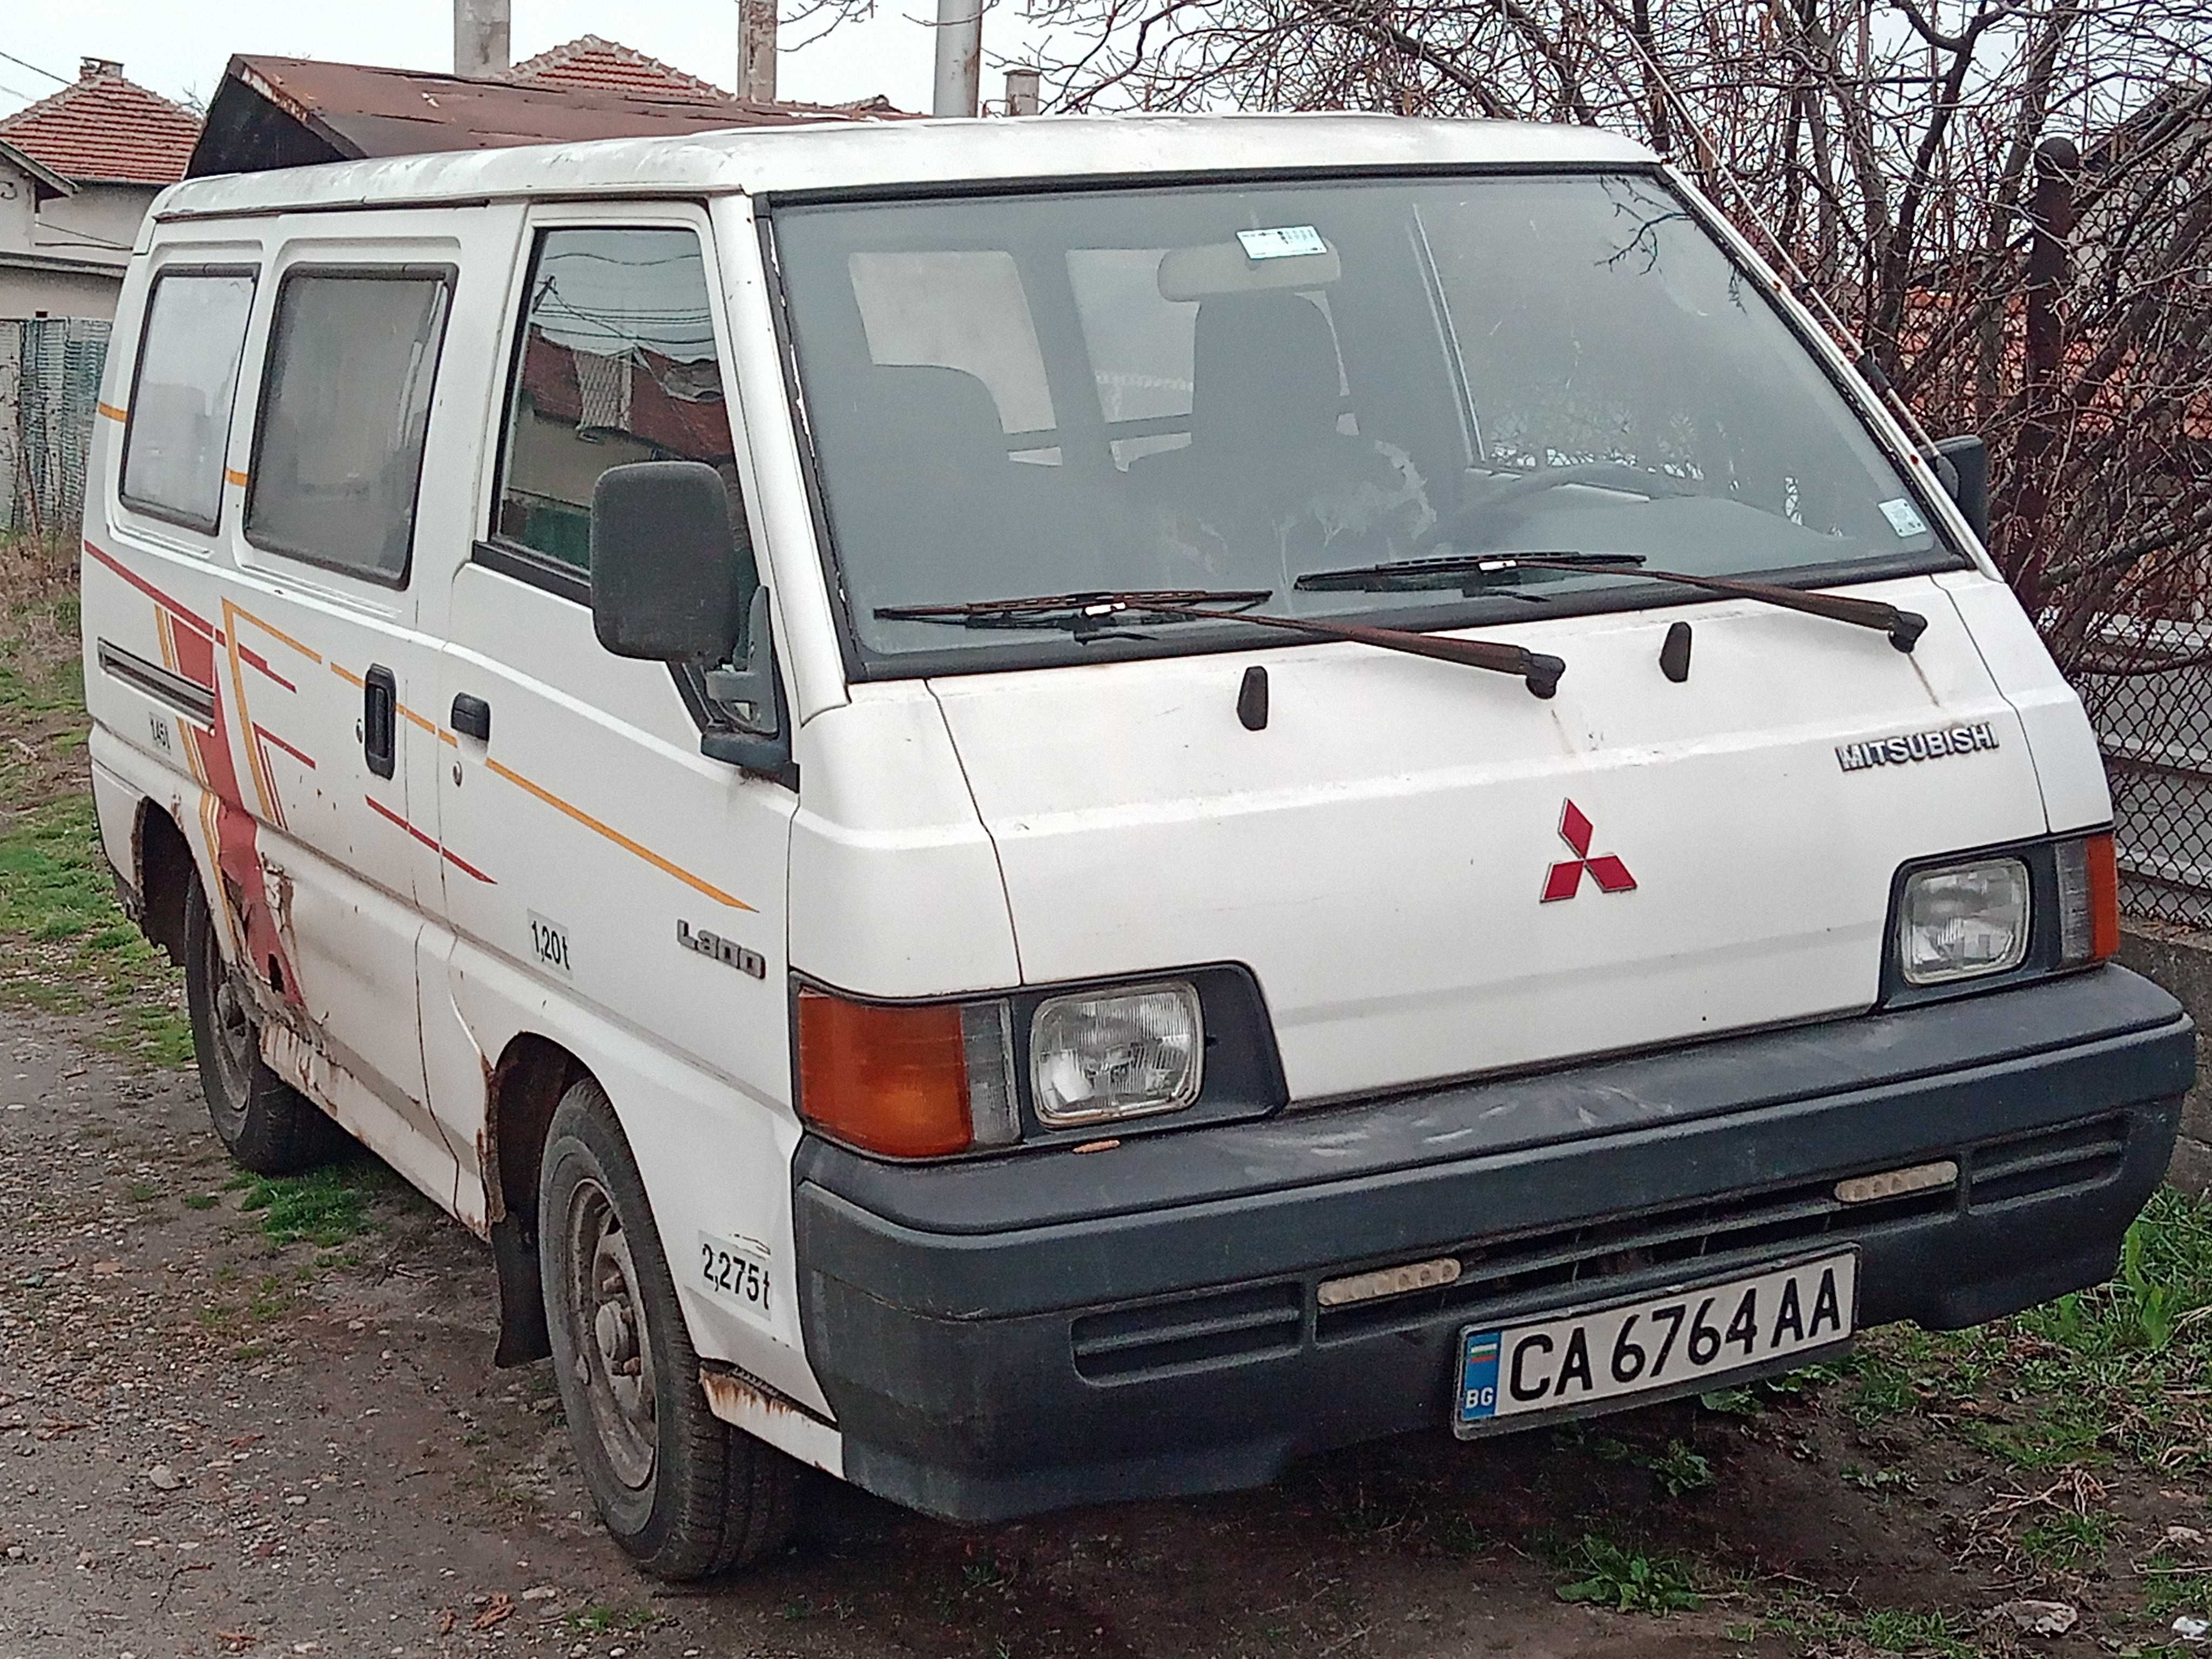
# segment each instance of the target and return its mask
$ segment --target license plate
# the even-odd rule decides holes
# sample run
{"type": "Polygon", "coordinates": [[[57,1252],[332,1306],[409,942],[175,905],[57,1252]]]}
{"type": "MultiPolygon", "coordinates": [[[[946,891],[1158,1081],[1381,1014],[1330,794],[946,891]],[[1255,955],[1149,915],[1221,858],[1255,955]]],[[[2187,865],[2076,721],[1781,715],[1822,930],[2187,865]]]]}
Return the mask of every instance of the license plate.
{"type": "Polygon", "coordinates": [[[1854,1249],[1807,1260],[1734,1280],[1678,1290],[1648,1298],[1499,1328],[1462,1330],[1454,1427],[1462,1437],[1537,1414],[1574,1411],[1592,1403],[1656,1391],[1713,1387],[1736,1373],[1836,1346],[1853,1333],[1857,1252],[1854,1249]]]}

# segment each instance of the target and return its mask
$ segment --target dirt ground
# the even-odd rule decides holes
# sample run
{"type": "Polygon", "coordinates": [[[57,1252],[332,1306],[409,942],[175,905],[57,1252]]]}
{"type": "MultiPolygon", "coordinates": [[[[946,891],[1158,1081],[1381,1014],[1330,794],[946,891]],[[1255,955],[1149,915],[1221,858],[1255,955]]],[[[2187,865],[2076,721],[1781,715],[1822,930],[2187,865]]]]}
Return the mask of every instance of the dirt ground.
{"type": "Polygon", "coordinates": [[[823,1656],[1653,1654],[1970,1651],[2006,1644],[1980,1613],[2037,1590],[2081,1607],[2083,1625],[2054,1649],[2117,1648],[2144,1623],[2091,1577],[2039,1567],[1976,1517],[2009,1495],[2045,1518],[2075,1516],[2083,1491],[2109,1543],[2209,1525],[2202,1484],[2088,1462],[2030,1473],[1972,1453],[1911,1413],[1861,1424],[1847,1376],[1763,1397],[1756,1411],[1669,1405],[1587,1428],[1466,1447],[1440,1431],[1316,1461],[1276,1489],[1231,1498],[1099,1509],[976,1531],[935,1524],[823,1482],[806,1537],[783,1556],[704,1593],[672,1595],[635,1575],[587,1514],[545,1365],[494,1371],[490,1263],[477,1244],[365,1157],[304,1182],[240,1182],[210,1132],[193,1073],[101,1054],[85,1018],[16,1017],[0,1060],[0,1656],[60,1659],[234,1653],[823,1656]],[[1652,1607],[1626,1612],[1562,1601],[1562,1584],[1633,1583],[1641,1563],[1652,1607]]]}
{"type": "Polygon", "coordinates": [[[2136,1231],[2120,1282],[1967,1334],[1878,1331],[1844,1364],[1585,1425],[1464,1445],[1442,1430],[1312,1461],[1274,1488],[1233,1497],[1090,1510],[985,1529],[940,1526],[823,1480],[809,1494],[806,1534],[785,1553],[702,1591],[674,1594],[636,1575],[589,1516],[546,1366],[493,1370],[494,1279],[486,1252],[365,1154],[310,1176],[264,1182],[234,1172],[210,1130],[178,1012],[175,977],[113,911],[82,794],[83,723],[65,556],[12,565],[0,545],[0,1659],[145,1659],[233,1654],[1016,1659],[1199,1655],[1400,1659],[1455,1655],[2189,1654],[2172,1625],[2212,1605],[2212,1204],[2163,1193],[2136,1231]],[[2040,1615],[2063,1633],[2022,1633],[2040,1615]]]}

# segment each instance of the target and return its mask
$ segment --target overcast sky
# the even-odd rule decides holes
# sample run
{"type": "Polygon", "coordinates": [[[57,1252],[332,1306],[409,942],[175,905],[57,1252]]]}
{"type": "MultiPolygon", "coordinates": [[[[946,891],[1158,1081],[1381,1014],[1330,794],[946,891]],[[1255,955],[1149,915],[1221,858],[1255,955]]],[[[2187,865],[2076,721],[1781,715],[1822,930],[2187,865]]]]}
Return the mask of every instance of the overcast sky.
{"type": "MultiPolygon", "coordinates": [[[[452,69],[451,0],[374,0],[365,5],[301,4],[299,0],[220,0],[198,4],[170,0],[66,0],[65,4],[1,0],[0,52],[71,79],[84,56],[121,59],[129,77],[172,98],[210,96],[232,52],[303,57],[442,71],[452,69]]],[[[518,60],[588,32],[611,38],[728,88],[735,80],[737,0],[513,0],[514,51],[518,60]]],[[[927,111],[930,95],[933,30],[915,19],[934,15],[935,0],[878,0],[878,15],[866,25],[848,27],[781,57],[780,94],[804,101],[836,102],[884,93],[903,109],[927,111]]],[[[0,117],[58,88],[55,80],[0,58],[0,117]]],[[[1018,7],[995,8],[987,20],[987,59],[1013,48],[1018,7]]],[[[1003,95],[1000,74],[986,70],[985,97],[1003,95]]],[[[787,25],[787,46],[814,31],[787,25]]]]}

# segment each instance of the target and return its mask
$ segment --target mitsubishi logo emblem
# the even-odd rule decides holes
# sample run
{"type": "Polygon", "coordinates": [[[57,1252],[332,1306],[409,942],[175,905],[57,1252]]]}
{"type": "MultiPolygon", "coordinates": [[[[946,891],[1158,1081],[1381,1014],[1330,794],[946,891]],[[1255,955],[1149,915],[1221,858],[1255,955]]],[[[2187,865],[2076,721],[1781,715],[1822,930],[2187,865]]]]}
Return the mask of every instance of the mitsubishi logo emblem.
{"type": "Polygon", "coordinates": [[[1565,802],[1558,832],[1575,857],[1550,866],[1542,896],[1544,903],[1571,899],[1577,894],[1583,872],[1587,871],[1601,891],[1609,895],[1633,890],[1638,884],[1623,861],[1613,854],[1590,855],[1593,825],[1585,814],[1570,799],[1565,802]]]}

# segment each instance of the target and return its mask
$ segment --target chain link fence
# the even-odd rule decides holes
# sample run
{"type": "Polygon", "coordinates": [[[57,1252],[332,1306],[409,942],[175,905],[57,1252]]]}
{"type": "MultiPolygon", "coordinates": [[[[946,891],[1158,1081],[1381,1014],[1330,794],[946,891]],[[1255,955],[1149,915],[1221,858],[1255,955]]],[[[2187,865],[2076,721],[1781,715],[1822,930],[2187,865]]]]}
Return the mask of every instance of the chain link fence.
{"type": "Polygon", "coordinates": [[[39,537],[74,534],[83,512],[87,459],[111,329],[107,320],[87,319],[38,319],[0,323],[0,532],[15,532],[39,537]]]}
{"type": "Polygon", "coordinates": [[[2212,928],[2212,623],[2117,623],[2108,642],[2126,672],[2076,674],[2075,682],[2100,738],[2113,799],[2123,909],[2132,916],[2195,928],[2212,928]]]}

